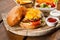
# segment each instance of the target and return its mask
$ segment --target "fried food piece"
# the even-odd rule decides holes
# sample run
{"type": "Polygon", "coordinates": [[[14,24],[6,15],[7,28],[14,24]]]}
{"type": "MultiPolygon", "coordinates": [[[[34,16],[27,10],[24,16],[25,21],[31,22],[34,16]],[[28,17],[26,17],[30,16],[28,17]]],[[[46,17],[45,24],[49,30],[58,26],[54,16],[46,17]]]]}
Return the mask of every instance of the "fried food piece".
{"type": "Polygon", "coordinates": [[[17,3],[21,5],[27,7],[25,8],[29,8],[33,7],[33,0],[16,0],[17,3]]]}
{"type": "Polygon", "coordinates": [[[22,4],[31,3],[33,1],[31,0],[16,0],[16,2],[22,4]]]}
{"type": "Polygon", "coordinates": [[[19,24],[17,23],[21,20],[23,12],[22,14],[22,11],[23,7],[17,6],[16,6],[13,8],[12,9],[8,14],[7,19],[7,23],[11,26],[15,26],[13,25],[19,24]]]}
{"type": "Polygon", "coordinates": [[[44,3],[48,2],[49,3],[53,3],[55,1],[53,0],[36,0],[37,3],[44,3]]]}

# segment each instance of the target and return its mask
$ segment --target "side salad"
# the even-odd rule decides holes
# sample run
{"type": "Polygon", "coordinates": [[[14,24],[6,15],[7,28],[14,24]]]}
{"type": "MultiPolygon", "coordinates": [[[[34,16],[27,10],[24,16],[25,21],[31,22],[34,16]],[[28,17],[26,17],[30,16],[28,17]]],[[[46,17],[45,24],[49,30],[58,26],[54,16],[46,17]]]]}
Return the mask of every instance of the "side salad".
{"type": "Polygon", "coordinates": [[[35,5],[35,6],[39,8],[39,7],[42,8],[55,8],[57,4],[58,0],[36,0],[35,5]]]}

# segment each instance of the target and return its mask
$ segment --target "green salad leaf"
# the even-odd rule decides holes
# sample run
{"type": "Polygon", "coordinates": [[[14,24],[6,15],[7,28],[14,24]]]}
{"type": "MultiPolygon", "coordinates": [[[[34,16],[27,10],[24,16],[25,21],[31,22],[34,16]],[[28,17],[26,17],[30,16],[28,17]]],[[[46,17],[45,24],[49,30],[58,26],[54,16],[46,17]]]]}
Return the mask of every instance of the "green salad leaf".
{"type": "Polygon", "coordinates": [[[42,8],[49,7],[47,5],[43,3],[44,4],[40,4],[41,9],[42,8]]]}

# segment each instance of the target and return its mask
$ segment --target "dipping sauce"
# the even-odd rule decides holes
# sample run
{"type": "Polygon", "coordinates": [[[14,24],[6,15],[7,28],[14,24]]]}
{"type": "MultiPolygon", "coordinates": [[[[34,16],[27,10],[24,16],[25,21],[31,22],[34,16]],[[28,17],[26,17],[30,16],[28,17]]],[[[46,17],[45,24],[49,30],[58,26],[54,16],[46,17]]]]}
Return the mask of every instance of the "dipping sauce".
{"type": "Polygon", "coordinates": [[[49,27],[56,26],[56,22],[57,24],[59,20],[59,18],[50,16],[46,18],[46,22],[49,27]]]}
{"type": "Polygon", "coordinates": [[[58,20],[54,18],[48,18],[48,21],[51,22],[56,22],[58,20]]]}

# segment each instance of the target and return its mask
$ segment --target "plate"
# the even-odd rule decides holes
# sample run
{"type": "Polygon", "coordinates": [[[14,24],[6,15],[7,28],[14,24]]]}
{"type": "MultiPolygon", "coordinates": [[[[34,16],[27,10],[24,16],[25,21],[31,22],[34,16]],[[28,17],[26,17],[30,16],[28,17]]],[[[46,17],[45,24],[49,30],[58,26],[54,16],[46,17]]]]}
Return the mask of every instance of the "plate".
{"type": "Polygon", "coordinates": [[[44,11],[51,11],[57,9],[55,8],[39,8],[33,7],[36,9],[38,9],[44,11]]]}
{"type": "MultiPolygon", "coordinates": [[[[44,5],[47,6],[45,5],[46,4],[46,1],[49,6],[52,5],[48,3],[53,0],[50,0],[48,1],[48,0],[43,0],[43,1],[40,0],[40,2],[43,2],[41,4],[39,4],[39,2],[37,3],[36,0],[35,0],[35,5],[34,5],[34,8],[40,9],[40,10],[45,11],[45,10],[51,11],[57,8],[57,3],[58,3],[58,0],[54,0],[54,2],[52,4],[54,3],[56,5],[55,7],[49,7],[48,9],[46,6],[44,9],[43,7],[36,7],[37,4],[41,5],[42,6],[44,4],[44,5]]],[[[38,1],[39,1],[39,0],[38,1]]]]}
{"type": "Polygon", "coordinates": [[[15,26],[17,27],[12,27],[8,25],[6,20],[7,14],[8,13],[2,13],[2,19],[3,19],[6,30],[18,35],[27,36],[40,36],[50,33],[48,32],[52,32],[50,31],[56,28],[60,27],[60,23],[57,27],[57,25],[54,27],[45,26],[40,28],[27,30],[25,29],[20,28],[22,27],[15,26]]]}

